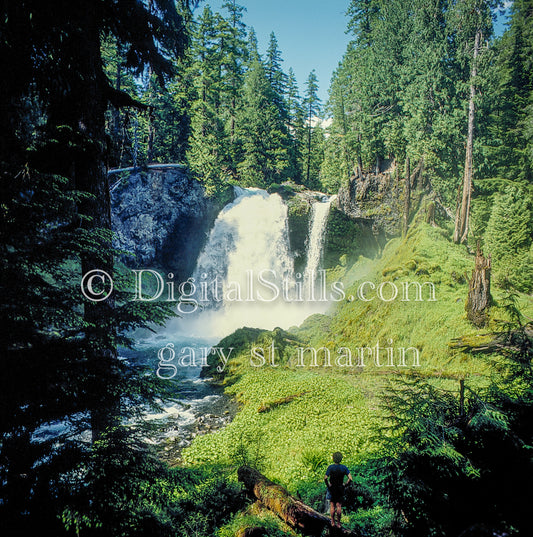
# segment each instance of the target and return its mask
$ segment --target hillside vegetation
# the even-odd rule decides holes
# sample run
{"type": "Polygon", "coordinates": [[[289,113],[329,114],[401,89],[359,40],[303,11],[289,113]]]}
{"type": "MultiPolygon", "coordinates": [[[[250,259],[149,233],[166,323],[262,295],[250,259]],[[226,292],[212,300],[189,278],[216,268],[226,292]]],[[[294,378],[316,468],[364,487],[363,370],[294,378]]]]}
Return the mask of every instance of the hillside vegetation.
{"type": "MultiPolygon", "coordinates": [[[[466,320],[465,303],[473,258],[465,248],[451,243],[448,230],[426,224],[419,219],[404,239],[391,239],[378,260],[360,259],[343,276],[347,299],[333,305],[329,314],[311,316],[303,324],[288,331],[244,328],[223,340],[219,345],[236,349],[224,372],[217,370],[219,364],[212,362],[210,372],[242,406],[233,422],[217,433],[199,437],[183,455],[182,463],[233,466],[248,464],[255,466],[315,507],[322,509],[326,490],[321,479],[333,452],[339,450],[345,454],[344,462],[358,474],[360,509],[351,513],[347,523],[362,528],[372,519],[373,531],[390,522],[390,511],[379,506],[376,497],[364,504],[370,493],[367,469],[372,462],[390,454],[386,438],[398,432],[385,432],[390,408],[383,407],[384,397],[400,381],[426,379],[434,386],[458,395],[462,378],[470,389],[481,389],[490,383],[495,363],[487,358],[462,353],[450,347],[456,337],[476,344],[491,340],[490,329],[477,330],[466,320]],[[396,300],[384,301],[378,297],[368,302],[355,298],[361,282],[372,282],[376,288],[384,281],[383,298],[391,298],[395,286],[400,291],[396,300]],[[416,301],[414,291],[407,302],[401,300],[403,282],[433,283],[436,301],[431,301],[427,286],[422,287],[422,300],[416,301]],[[398,365],[397,348],[416,347],[419,351],[419,366],[413,365],[410,352],[406,352],[405,366],[398,365]],[[394,366],[390,366],[385,348],[377,364],[375,349],[378,340],[381,347],[394,346],[394,366]],[[357,347],[374,347],[374,354],[365,356],[363,368],[358,364],[357,347]],[[251,352],[254,347],[264,349],[265,364],[259,367],[251,352]],[[303,364],[298,359],[298,348],[315,348],[318,357],[314,364],[310,351],[305,353],[303,364]],[[341,346],[352,350],[352,367],[345,357],[336,363],[341,346]],[[330,365],[325,362],[323,346],[331,351],[330,365]],[[270,364],[272,344],[275,349],[275,368],[270,364]]],[[[506,297],[496,289],[491,314],[493,327],[508,315],[499,305],[506,297]]],[[[521,305],[531,312],[531,297],[522,297],[521,305]]],[[[366,285],[364,297],[372,299],[371,286],[366,285]]]]}

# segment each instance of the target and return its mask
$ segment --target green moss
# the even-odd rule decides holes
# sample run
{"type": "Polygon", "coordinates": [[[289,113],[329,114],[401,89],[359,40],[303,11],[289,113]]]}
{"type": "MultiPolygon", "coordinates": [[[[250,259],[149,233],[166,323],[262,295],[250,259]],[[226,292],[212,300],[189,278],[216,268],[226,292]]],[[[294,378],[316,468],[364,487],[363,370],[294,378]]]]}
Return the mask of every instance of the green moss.
{"type": "Polygon", "coordinates": [[[239,514],[229,523],[221,528],[218,533],[218,537],[237,537],[244,536],[246,531],[250,532],[252,528],[256,528],[256,535],[262,535],[265,537],[277,537],[296,536],[296,534],[274,514],[256,503],[251,506],[244,512],[239,514]]]}
{"type": "MultiPolygon", "coordinates": [[[[374,261],[343,250],[337,260],[344,254],[354,260],[351,266],[336,265],[345,287],[346,299],[336,304],[327,315],[312,315],[299,327],[287,331],[239,330],[220,344],[239,348],[225,374],[226,392],[241,402],[241,410],[229,425],[216,433],[199,437],[183,454],[184,463],[236,465],[243,458],[256,461],[265,475],[286,487],[292,494],[301,493],[314,505],[319,506],[325,496],[321,476],[333,451],[342,451],[348,468],[354,468],[375,456],[383,456],[383,447],[377,439],[376,431],[384,423],[379,397],[394,377],[424,376],[437,386],[456,391],[460,379],[467,379],[469,386],[484,385],[492,371],[492,364],[484,357],[465,354],[450,343],[461,336],[466,343],[485,344],[490,337],[467,322],[464,307],[469,284],[464,276],[471,273],[475,260],[464,247],[452,244],[447,231],[425,224],[421,218],[404,238],[388,241],[380,258],[374,261]],[[330,348],[333,363],[339,347],[374,347],[379,340],[384,348],[393,339],[393,347],[414,347],[420,350],[420,366],[382,368],[368,358],[364,368],[326,366],[320,356],[317,368],[312,366],[308,357],[305,367],[297,367],[293,358],[298,347],[330,348]],[[426,285],[422,300],[372,300],[368,302],[354,298],[362,282],[372,282],[377,288],[383,281],[402,289],[402,283],[433,283],[437,301],[429,301],[426,285]],[[268,347],[272,342],[279,351],[276,366],[251,367],[250,348],[253,344],[268,347]]],[[[371,507],[369,511],[361,511],[348,516],[351,527],[372,526],[370,517],[380,517],[385,528],[390,513],[371,507]]],[[[499,306],[503,297],[497,289],[493,289],[495,303],[490,312],[491,319],[505,319],[505,310],[499,306]]],[[[531,297],[521,295],[517,301],[527,315],[532,316],[533,306],[531,297]]]]}
{"type": "Polygon", "coordinates": [[[332,269],[338,265],[350,267],[358,258],[361,254],[367,257],[373,257],[377,254],[379,247],[370,227],[368,224],[355,221],[332,205],[328,218],[326,233],[326,239],[324,251],[323,263],[324,269],[332,269]]]}
{"type": "Polygon", "coordinates": [[[297,185],[288,182],[284,182],[286,183],[280,184],[274,183],[268,186],[267,190],[269,194],[277,193],[285,200],[289,199],[296,194],[297,189],[297,185]]]}
{"type": "Polygon", "coordinates": [[[243,356],[248,353],[251,346],[267,331],[255,328],[243,327],[221,340],[218,346],[226,349],[233,348],[232,357],[227,367],[222,372],[219,368],[220,364],[216,357],[211,355],[208,359],[208,365],[202,369],[201,376],[215,379],[215,381],[222,382],[228,377],[235,368],[235,364],[240,362],[243,356]]]}

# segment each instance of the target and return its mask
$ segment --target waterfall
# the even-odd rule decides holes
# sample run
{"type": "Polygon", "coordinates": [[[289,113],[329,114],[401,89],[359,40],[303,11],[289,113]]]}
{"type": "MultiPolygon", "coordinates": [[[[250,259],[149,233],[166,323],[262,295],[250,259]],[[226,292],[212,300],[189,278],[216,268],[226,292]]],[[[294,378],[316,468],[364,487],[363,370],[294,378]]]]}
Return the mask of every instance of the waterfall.
{"type": "MultiPolygon", "coordinates": [[[[269,195],[265,190],[235,188],[236,199],[221,211],[196,262],[196,267],[190,279],[179,285],[180,300],[186,295],[195,306],[189,311],[185,308],[180,317],[172,319],[157,333],[137,333],[135,351],[123,350],[124,358],[143,363],[153,363],[154,371],[162,371],[162,378],[171,378],[180,383],[181,403],[164,404],[162,413],[146,413],[145,419],[152,420],[157,426],[153,442],[160,442],[162,438],[173,438],[178,450],[189,444],[200,427],[199,416],[216,414],[215,423],[219,425],[227,422],[228,416],[213,411],[213,402],[222,396],[213,394],[212,388],[199,377],[201,369],[214,345],[237,329],[246,326],[271,330],[279,326],[285,329],[301,324],[310,314],[324,312],[329,303],[324,299],[310,300],[304,283],[305,275],[294,273],[294,260],[289,249],[288,208],[278,194],[269,195]]],[[[318,269],[324,240],[323,236],[329,203],[314,203],[308,238],[308,270],[318,269]]]]}
{"type": "Polygon", "coordinates": [[[310,288],[315,286],[317,282],[318,270],[320,266],[324,243],[327,220],[330,210],[331,203],[333,198],[328,198],[324,201],[320,202],[316,202],[312,204],[309,226],[309,230],[307,250],[307,262],[305,272],[306,288],[310,288]]]}
{"type": "MultiPolygon", "coordinates": [[[[203,281],[213,282],[216,277],[219,283],[224,282],[226,291],[231,281],[240,286],[241,291],[248,286],[249,270],[256,274],[265,269],[274,271],[277,277],[293,279],[293,262],[289,251],[287,221],[287,208],[278,195],[269,195],[266,191],[255,188],[244,189],[235,186],[236,199],[224,208],[216,220],[207,242],[198,259],[194,275],[196,282],[203,281]]],[[[221,290],[219,284],[219,296],[221,290]]]]}
{"type": "MultiPolygon", "coordinates": [[[[304,290],[304,275],[294,273],[294,262],[289,247],[287,206],[278,194],[269,195],[266,191],[255,188],[246,189],[235,187],[236,198],[221,211],[211,231],[206,244],[198,258],[192,281],[195,288],[195,298],[202,310],[192,315],[185,315],[179,320],[180,332],[197,336],[224,337],[238,328],[245,326],[272,329],[279,326],[286,329],[302,322],[309,314],[325,310],[325,301],[309,301],[304,290]]],[[[308,244],[317,269],[323,243],[323,228],[329,203],[316,203],[322,210],[315,210],[308,244]]]]}

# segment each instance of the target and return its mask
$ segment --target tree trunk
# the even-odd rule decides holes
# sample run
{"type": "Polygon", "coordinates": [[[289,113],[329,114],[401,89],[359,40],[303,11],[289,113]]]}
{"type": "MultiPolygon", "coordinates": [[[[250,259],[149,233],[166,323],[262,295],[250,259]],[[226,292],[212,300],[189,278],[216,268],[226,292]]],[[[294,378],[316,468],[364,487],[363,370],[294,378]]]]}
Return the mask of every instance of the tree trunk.
{"type": "MultiPolygon", "coordinates": [[[[106,81],[101,79],[102,68],[100,46],[100,34],[96,14],[73,3],[72,16],[72,26],[81,30],[71,34],[65,45],[69,51],[75,51],[75,60],[80,73],[85,73],[84,77],[72,77],[67,91],[58,95],[57,100],[51,102],[49,124],[52,129],[69,125],[69,140],[74,139],[75,145],[57,164],[59,170],[72,179],[74,189],[90,194],[79,203],[78,214],[83,215],[80,226],[87,234],[86,240],[90,247],[86,249],[81,258],[81,277],[93,270],[104,271],[113,278],[113,257],[111,247],[111,236],[106,238],[102,231],[111,229],[110,194],[106,166],[106,156],[105,113],[107,108],[106,81]]],[[[108,426],[116,423],[120,394],[117,386],[118,364],[113,330],[114,316],[114,305],[111,299],[98,302],[84,301],[84,320],[86,324],[84,349],[85,355],[84,388],[87,399],[86,408],[90,413],[93,440],[97,439],[108,426]]]]}
{"type": "Polygon", "coordinates": [[[310,183],[309,185],[310,177],[310,170],[311,156],[312,134],[312,110],[310,105],[309,113],[308,118],[308,138],[307,157],[307,161],[306,182],[306,186],[310,189],[310,183]]]}
{"type": "MultiPolygon", "coordinates": [[[[320,536],[325,528],[330,526],[330,518],[314,510],[289,494],[283,487],[270,481],[258,471],[247,466],[241,466],[238,471],[238,478],[245,486],[248,492],[258,500],[267,508],[272,511],[291,527],[306,535],[320,536]]],[[[338,527],[333,534],[345,537],[357,537],[355,533],[338,527]]]]}
{"type": "Polygon", "coordinates": [[[479,51],[481,39],[481,30],[477,29],[475,37],[471,75],[469,109],[468,118],[468,128],[463,186],[461,206],[456,219],[453,241],[456,243],[464,243],[467,239],[469,227],[469,216],[472,187],[473,163],[473,148],[474,130],[475,108],[475,101],[476,89],[474,84],[477,73],[477,59],[479,51]]]}
{"type": "Polygon", "coordinates": [[[467,301],[465,308],[467,312],[467,318],[476,326],[481,327],[487,324],[488,318],[487,313],[492,301],[490,290],[490,279],[491,257],[485,258],[480,248],[478,242],[475,263],[475,267],[472,273],[472,277],[469,283],[469,289],[467,301]]]}
{"type": "Polygon", "coordinates": [[[405,161],[405,174],[404,197],[404,204],[403,225],[402,234],[404,237],[407,233],[408,227],[408,223],[410,207],[410,197],[411,193],[410,184],[411,181],[410,176],[410,160],[408,155],[405,161]]]}
{"type": "MultiPolygon", "coordinates": [[[[90,216],[92,220],[84,225],[90,231],[111,230],[111,210],[109,186],[105,160],[105,113],[107,101],[101,90],[99,75],[101,69],[100,44],[99,36],[96,32],[91,41],[84,44],[86,50],[85,59],[89,65],[82,72],[94,72],[94,78],[85,90],[83,96],[78,94],[78,108],[81,118],[80,124],[85,123],[86,129],[85,136],[92,141],[94,146],[89,153],[76,160],[75,166],[75,180],[79,189],[92,194],[93,198],[81,203],[80,213],[90,216]]],[[[117,372],[117,355],[112,333],[113,301],[109,299],[101,302],[85,303],[85,320],[88,324],[86,332],[91,392],[91,427],[93,440],[96,440],[107,427],[115,423],[119,397],[115,383],[117,372]]],[[[82,260],[82,274],[95,270],[105,270],[112,278],[113,274],[113,259],[110,240],[104,242],[100,259],[89,252],[82,260]]]]}

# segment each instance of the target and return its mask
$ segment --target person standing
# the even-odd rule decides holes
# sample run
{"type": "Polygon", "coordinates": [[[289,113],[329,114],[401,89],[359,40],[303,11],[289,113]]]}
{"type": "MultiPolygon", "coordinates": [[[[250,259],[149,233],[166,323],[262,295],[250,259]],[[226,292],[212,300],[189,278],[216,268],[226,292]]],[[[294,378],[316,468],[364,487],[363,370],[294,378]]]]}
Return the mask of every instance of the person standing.
{"type": "Polygon", "coordinates": [[[327,468],[324,480],[328,489],[328,495],[330,502],[331,524],[334,527],[341,527],[340,523],[342,511],[342,506],[344,498],[344,492],[345,486],[353,480],[348,468],[344,465],[340,464],[343,456],[340,452],[335,452],[332,457],[334,464],[332,464],[327,468]],[[348,480],[344,484],[344,477],[347,476],[348,480]]]}

